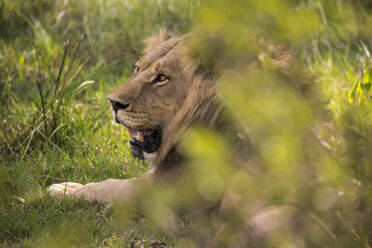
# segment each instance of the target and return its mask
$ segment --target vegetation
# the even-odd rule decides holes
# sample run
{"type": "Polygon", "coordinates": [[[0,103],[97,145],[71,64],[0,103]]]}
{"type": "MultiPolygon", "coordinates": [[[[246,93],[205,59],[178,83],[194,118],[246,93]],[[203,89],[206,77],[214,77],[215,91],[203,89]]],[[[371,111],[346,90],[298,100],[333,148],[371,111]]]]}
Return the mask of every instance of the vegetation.
{"type": "Polygon", "coordinates": [[[242,209],[249,209],[262,202],[279,205],[291,205],[300,209],[300,217],[308,217],[312,223],[305,223],[293,230],[282,230],[269,238],[265,245],[269,247],[371,247],[372,157],[371,46],[372,22],[372,7],[368,1],[274,0],[261,1],[193,0],[134,1],[129,0],[93,1],[2,0],[0,4],[0,211],[0,245],[4,247],[166,247],[198,247],[213,239],[213,233],[220,233],[215,246],[235,247],[238,241],[235,234],[246,214],[242,209]],[[117,206],[112,207],[75,200],[51,198],[45,191],[50,184],[68,181],[84,183],[111,178],[127,178],[140,175],[146,171],[148,164],[132,159],[127,145],[128,135],[123,126],[113,125],[106,97],[111,90],[131,76],[134,62],[140,57],[143,39],[161,28],[165,27],[179,35],[191,31],[196,34],[189,47],[206,67],[220,71],[223,97],[232,114],[244,124],[251,135],[265,175],[253,176],[248,173],[235,174],[229,163],[232,151],[222,136],[207,130],[198,130],[185,135],[182,144],[187,154],[193,158],[191,175],[185,183],[194,187],[181,187],[182,193],[166,189],[146,195],[136,208],[117,206]],[[242,201],[223,216],[208,214],[194,218],[187,216],[181,218],[175,231],[165,217],[173,214],[172,209],[193,208],[196,199],[218,199],[227,185],[250,201],[242,201]],[[283,76],[267,50],[268,43],[281,44],[295,52],[298,58],[292,69],[283,76]],[[297,83],[303,79],[319,91],[299,93],[297,83]],[[245,64],[247,58],[259,58],[255,69],[245,64]],[[233,223],[233,228],[221,234],[216,227],[233,223]],[[315,223],[318,229],[310,228],[315,223]]]}

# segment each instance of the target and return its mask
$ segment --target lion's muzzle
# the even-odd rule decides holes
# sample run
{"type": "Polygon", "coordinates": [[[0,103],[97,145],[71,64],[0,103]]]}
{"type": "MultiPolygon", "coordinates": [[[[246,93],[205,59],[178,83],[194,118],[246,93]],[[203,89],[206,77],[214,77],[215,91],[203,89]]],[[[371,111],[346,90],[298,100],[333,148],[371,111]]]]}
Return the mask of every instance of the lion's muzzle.
{"type": "Polygon", "coordinates": [[[111,108],[113,115],[114,120],[118,123],[120,123],[117,116],[118,110],[122,109],[123,110],[129,107],[129,104],[120,102],[120,101],[115,99],[114,97],[110,96],[108,96],[108,99],[111,105],[111,108]]]}
{"type": "Polygon", "coordinates": [[[113,118],[116,123],[120,123],[128,128],[129,134],[133,137],[130,141],[132,155],[140,159],[144,159],[144,152],[149,154],[153,153],[158,150],[160,146],[162,133],[161,128],[143,129],[138,128],[139,124],[144,120],[141,115],[131,113],[131,114],[127,111],[123,111],[129,107],[129,104],[119,100],[113,96],[109,95],[108,100],[110,101],[113,118]]]}

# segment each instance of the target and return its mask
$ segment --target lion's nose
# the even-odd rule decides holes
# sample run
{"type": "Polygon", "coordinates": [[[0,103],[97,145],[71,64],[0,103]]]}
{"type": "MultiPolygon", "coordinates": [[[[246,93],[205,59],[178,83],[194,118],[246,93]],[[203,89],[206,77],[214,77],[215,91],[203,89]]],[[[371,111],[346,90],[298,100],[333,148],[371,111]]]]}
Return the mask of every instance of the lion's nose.
{"type": "Polygon", "coordinates": [[[129,107],[129,104],[125,104],[125,103],[119,101],[119,100],[112,98],[114,97],[109,96],[108,99],[110,101],[112,108],[115,111],[113,112],[117,112],[120,109],[124,110],[125,109],[129,107]]]}

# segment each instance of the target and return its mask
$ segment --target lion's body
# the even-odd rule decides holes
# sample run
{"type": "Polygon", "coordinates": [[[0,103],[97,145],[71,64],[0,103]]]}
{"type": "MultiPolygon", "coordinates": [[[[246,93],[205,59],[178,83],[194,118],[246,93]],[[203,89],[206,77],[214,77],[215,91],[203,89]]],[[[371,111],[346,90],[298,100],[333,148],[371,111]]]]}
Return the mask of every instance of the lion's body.
{"type": "MultiPolygon", "coordinates": [[[[236,152],[242,154],[241,158],[245,159],[250,149],[250,142],[248,136],[237,132],[237,128],[233,122],[227,118],[219,99],[216,87],[216,78],[200,69],[199,64],[186,55],[184,42],[187,37],[170,38],[163,32],[149,40],[144,55],[137,63],[134,75],[124,84],[112,92],[109,96],[114,120],[126,126],[134,137],[131,142],[133,154],[140,158],[151,158],[152,166],[149,173],[142,177],[124,180],[116,179],[111,179],[101,182],[84,185],[73,183],[65,183],[52,185],[48,190],[53,196],[66,196],[102,202],[109,202],[128,199],[136,194],[141,185],[147,185],[156,181],[166,181],[182,173],[185,161],[177,147],[177,142],[184,130],[196,126],[202,126],[212,128],[225,135],[233,136],[231,140],[236,143],[238,148],[236,152]]],[[[292,211],[287,208],[280,208],[276,209],[261,210],[257,216],[251,219],[249,225],[255,227],[254,238],[260,236],[264,233],[287,223],[292,211]]],[[[277,66],[286,68],[290,55],[286,53],[281,53],[277,56],[282,63],[277,66]],[[284,58],[279,58],[284,54],[284,58]]]]}
{"type": "MultiPolygon", "coordinates": [[[[204,73],[198,70],[198,65],[192,60],[185,56],[184,41],[186,37],[169,38],[167,33],[164,31],[146,41],[145,55],[136,63],[137,70],[127,82],[112,92],[109,97],[114,118],[117,122],[123,124],[131,130],[147,130],[152,129],[161,131],[161,144],[156,151],[149,153],[139,147],[133,147],[133,154],[140,158],[151,158],[152,167],[147,177],[150,182],[152,179],[161,180],[169,174],[174,174],[182,169],[182,158],[175,147],[177,141],[183,130],[194,125],[201,125],[209,127],[217,127],[220,120],[221,108],[218,103],[215,87],[215,81],[204,73]],[[163,82],[152,83],[160,73],[168,78],[163,82]]],[[[107,202],[124,199],[133,193],[132,182],[140,179],[122,180],[114,180],[110,179],[102,182],[84,185],[72,183],[67,183],[52,185],[49,189],[50,194],[58,196],[65,195],[78,198],[82,197],[86,199],[107,202]],[[117,191],[123,190],[122,195],[117,191]]]]}

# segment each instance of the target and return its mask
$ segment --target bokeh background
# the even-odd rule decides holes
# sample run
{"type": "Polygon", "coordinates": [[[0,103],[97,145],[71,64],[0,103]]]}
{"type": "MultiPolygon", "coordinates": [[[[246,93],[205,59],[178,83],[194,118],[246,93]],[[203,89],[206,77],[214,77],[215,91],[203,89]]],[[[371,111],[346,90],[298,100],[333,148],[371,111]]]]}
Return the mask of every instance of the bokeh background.
{"type": "Polygon", "coordinates": [[[372,6],[369,1],[335,0],[330,1],[312,0],[159,0],[155,1],[137,0],[64,0],[60,1],[40,0],[1,0],[0,8],[0,246],[5,247],[191,247],[252,247],[244,237],[245,220],[252,217],[257,206],[290,206],[296,209],[298,222],[271,233],[259,247],[372,247],[372,143],[371,64],[372,6]],[[188,132],[180,143],[190,160],[188,176],[174,187],[144,193],[135,206],[107,206],[75,200],[51,198],[45,191],[50,184],[68,181],[86,183],[111,178],[129,178],[143,174],[148,167],[147,163],[134,160],[130,155],[125,128],[112,123],[106,96],[113,89],[124,82],[132,74],[134,62],[142,55],[143,39],[157,32],[161,28],[166,28],[176,35],[192,32],[195,36],[188,45],[193,55],[198,56],[204,67],[220,74],[221,98],[234,119],[239,121],[243,132],[248,133],[253,143],[255,158],[242,164],[234,160],[234,149],[223,134],[202,128],[188,132]],[[224,196],[230,196],[227,209],[223,214],[214,207],[224,196]]]}

